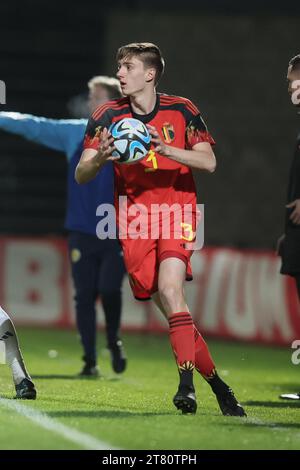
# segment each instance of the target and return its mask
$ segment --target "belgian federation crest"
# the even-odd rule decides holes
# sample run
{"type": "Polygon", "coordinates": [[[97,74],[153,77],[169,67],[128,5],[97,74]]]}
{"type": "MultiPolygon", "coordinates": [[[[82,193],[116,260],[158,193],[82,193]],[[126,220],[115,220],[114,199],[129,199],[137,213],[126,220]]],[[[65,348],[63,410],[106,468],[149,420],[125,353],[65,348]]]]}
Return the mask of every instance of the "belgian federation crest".
{"type": "Polygon", "coordinates": [[[94,137],[96,138],[100,138],[100,135],[102,130],[102,126],[98,126],[95,130],[95,134],[94,137]]]}
{"type": "Polygon", "coordinates": [[[169,123],[165,123],[162,128],[162,132],[164,140],[168,145],[170,143],[174,140],[175,136],[174,126],[169,123]]]}

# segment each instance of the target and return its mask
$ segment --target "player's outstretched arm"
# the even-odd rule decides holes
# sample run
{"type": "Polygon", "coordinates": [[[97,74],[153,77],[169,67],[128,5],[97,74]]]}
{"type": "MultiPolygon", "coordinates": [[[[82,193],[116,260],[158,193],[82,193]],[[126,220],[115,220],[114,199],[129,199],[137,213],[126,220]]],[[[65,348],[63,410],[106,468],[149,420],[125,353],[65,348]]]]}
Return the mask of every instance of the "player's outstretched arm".
{"type": "Polygon", "coordinates": [[[105,164],[109,161],[117,160],[121,157],[113,157],[112,154],[115,149],[113,142],[114,140],[111,135],[105,127],[102,132],[101,139],[99,144],[98,151],[92,148],[88,148],[84,150],[75,171],[75,179],[78,184],[82,184],[86,183],[95,178],[98,173],[105,164]]]}
{"type": "Polygon", "coordinates": [[[55,150],[66,152],[68,156],[71,156],[83,138],[86,124],[86,120],[61,120],[52,119],[14,112],[0,112],[0,129],[23,137],[30,141],[40,144],[55,150]]]}

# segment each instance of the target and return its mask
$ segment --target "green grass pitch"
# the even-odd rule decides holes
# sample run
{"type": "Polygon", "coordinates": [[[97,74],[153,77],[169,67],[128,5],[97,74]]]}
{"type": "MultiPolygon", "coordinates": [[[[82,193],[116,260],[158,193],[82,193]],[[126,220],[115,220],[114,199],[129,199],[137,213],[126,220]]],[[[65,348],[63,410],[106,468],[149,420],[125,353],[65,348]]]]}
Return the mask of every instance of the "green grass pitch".
{"type": "MultiPolygon", "coordinates": [[[[75,332],[19,328],[18,333],[23,353],[38,390],[38,399],[34,401],[10,401],[43,413],[54,423],[53,429],[47,429],[7,406],[7,400],[0,400],[0,449],[77,449],[86,448],[67,436],[55,431],[61,423],[73,432],[79,431],[112,447],[122,449],[175,449],[179,450],[198,449],[300,449],[300,403],[279,400],[278,395],[284,392],[300,392],[300,367],[291,364],[291,349],[262,347],[246,344],[207,340],[218,367],[219,373],[230,385],[248,413],[248,418],[222,417],[216,401],[209,387],[197,373],[195,379],[198,404],[197,415],[182,416],[173,406],[172,399],[177,387],[177,372],[167,337],[147,335],[124,335],[124,341],[129,359],[127,371],[120,377],[112,373],[109,358],[100,347],[99,364],[104,378],[79,380],[76,376],[81,366],[81,349],[75,332]],[[49,350],[57,351],[57,357],[49,357],[49,350]]],[[[13,398],[14,390],[8,367],[0,364],[0,397],[8,399],[13,398]]],[[[103,333],[100,341],[104,344],[103,333]]]]}

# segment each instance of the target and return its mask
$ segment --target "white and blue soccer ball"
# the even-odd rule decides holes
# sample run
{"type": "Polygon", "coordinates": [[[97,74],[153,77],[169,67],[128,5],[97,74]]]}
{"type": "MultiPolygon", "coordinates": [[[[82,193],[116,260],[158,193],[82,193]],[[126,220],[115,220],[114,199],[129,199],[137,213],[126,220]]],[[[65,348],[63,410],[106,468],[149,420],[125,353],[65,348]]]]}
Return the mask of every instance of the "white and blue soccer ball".
{"type": "Polygon", "coordinates": [[[151,137],[147,128],[141,121],[133,118],[125,118],[112,124],[109,130],[114,140],[113,146],[117,149],[113,151],[112,156],[118,156],[121,158],[115,162],[129,164],[134,163],[144,158],[149,152],[151,144],[151,137]]]}

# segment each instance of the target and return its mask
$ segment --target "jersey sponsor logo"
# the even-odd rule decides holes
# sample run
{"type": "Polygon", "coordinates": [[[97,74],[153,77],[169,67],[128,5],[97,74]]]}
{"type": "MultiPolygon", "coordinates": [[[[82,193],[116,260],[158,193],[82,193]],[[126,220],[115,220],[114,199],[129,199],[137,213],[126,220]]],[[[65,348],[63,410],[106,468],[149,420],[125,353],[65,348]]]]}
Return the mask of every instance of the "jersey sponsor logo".
{"type": "Polygon", "coordinates": [[[175,133],[173,125],[169,123],[164,123],[162,128],[162,132],[164,140],[167,144],[171,143],[174,139],[175,137],[175,133]]]}

